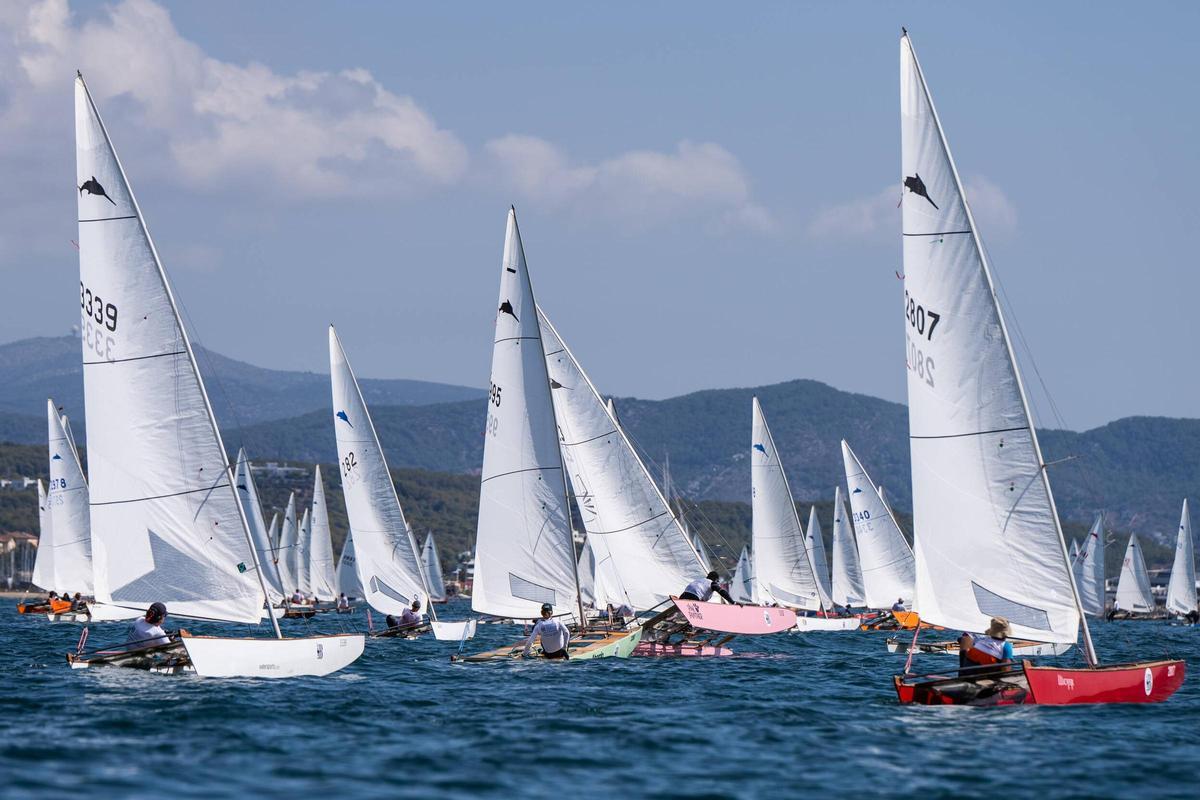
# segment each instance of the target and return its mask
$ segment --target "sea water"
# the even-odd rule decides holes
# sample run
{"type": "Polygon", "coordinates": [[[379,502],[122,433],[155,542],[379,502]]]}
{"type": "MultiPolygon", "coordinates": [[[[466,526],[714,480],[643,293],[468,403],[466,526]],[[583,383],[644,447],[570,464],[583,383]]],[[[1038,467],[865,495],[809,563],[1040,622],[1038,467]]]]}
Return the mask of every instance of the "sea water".
{"type": "MultiPolygon", "coordinates": [[[[76,647],[81,627],[18,616],[9,601],[0,613],[0,798],[132,797],[149,798],[485,797],[582,798],[862,797],[1189,798],[1200,796],[1200,679],[1190,674],[1177,695],[1161,705],[1000,708],[900,707],[890,683],[905,657],[887,653],[884,633],[812,633],[736,639],[734,657],[710,659],[615,659],[570,663],[533,661],[464,665],[449,662],[458,645],[432,639],[368,641],[364,657],[343,672],[324,678],[229,680],[155,675],[123,669],[70,670],[63,655],[76,647]]],[[[1096,645],[1106,661],[1181,656],[1200,671],[1200,628],[1173,627],[1161,622],[1094,623],[1096,645]]],[[[285,622],[292,635],[366,629],[365,613],[285,622]]],[[[468,652],[517,641],[520,628],[481,624],[468,652]]],[[[89,647],[122,640],[125,623],[93,624],[89,647]]],[[[915,668],[929,672],[957,663],[947,656],[919,655],[915,668]]],[[[242,628],[183,622],[191,631],[252,633],[242,628]]],[[[470,611],[464,602],[439,609],[445,618],[464,618],[470,611]]]]}

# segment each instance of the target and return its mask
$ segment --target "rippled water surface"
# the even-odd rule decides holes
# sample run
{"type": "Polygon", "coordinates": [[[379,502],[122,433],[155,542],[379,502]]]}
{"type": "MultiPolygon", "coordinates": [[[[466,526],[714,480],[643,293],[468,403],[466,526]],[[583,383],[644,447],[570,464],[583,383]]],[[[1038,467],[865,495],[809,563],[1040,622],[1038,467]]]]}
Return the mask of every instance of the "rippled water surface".
{"type": "MultiPolygon", "coordinates": [[[[361,661],[325,679],[227,680],[159,676],[119,669],[71,671],[62,656],[76,643],[80,627],[19,617],[7,600],[0,614],[0,797],[20,798],[112,797],[541,797],[758,797],[918,795],[924,797],[1199,797],[1200,788],[1200,692],[1194,674],[1165,705],[1010,709],[901,708],[895,702],[889,679],[904,661],[886,652],[882,633],[823,633],[738,639],[736,658],[451,665],[455,645],[430,640],[369,642],[361,661]]],[[[1173,655],[1188,658],[1190,670],[1200,669],[1200,630],[1155,623],[1096,624],[1097,645],[1106,661],[1173,655]]],[[[517,628],[481,625],[472,651],[516,640],[517,628]]],[[[291,631],[339,632],[348,619],[327,615],[314,623],[288,621],[291,631]]],[[[93,625],[91,645],[123,638],[124,624],[93,625]]],[[[949,662],[944,657],[924,656],[929,671],[949,662]]],[[[465,606],[441,612],[448,618],[465,616],[465,606]]]]}

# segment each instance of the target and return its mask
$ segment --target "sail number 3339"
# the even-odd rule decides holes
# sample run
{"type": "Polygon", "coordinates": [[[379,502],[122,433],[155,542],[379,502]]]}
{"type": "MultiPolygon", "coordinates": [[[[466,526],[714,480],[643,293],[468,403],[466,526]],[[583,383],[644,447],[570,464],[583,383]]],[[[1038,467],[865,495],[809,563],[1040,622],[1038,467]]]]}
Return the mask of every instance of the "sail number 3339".
{"type": "Polygon", "coordinates": [[[87,317],[104,326],[110,331],[115,332],[118,318],[118,310],[114,303],[104,303],[99,295],[95,295],[80,281],[81,299],[81,309],[87,317]]]}

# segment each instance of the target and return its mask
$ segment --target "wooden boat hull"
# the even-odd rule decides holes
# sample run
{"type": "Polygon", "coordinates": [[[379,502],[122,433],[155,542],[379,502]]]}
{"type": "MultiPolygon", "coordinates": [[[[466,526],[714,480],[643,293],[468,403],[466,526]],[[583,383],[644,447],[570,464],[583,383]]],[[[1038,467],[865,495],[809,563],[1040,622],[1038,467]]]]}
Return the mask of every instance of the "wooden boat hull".
{"type": "Polygon", "coordinates": [[[797,615],[790,609],[777,607],[719,604],[673,598],[674,604],[690,625],[696,629],[735,634],[762,635],[787,631],[796,625],[797,615]]]}
{"type": "Polygon", "coordinates": [[[377,631],[373,631],[368,635],[373,639],[391,638],[408,639],[415,639],[432,630],[428,624],[422,624],[409,627],[398,627],[384,628],[377,631]]]}
{"type": "Polygon", "coordinates": [[[797,616],[794,632],[824,632],[857,631],[862,623],[861,617],[856,616],[848,617],[819,617],[797,616]]]}
{"type": "Polygon", "coordinates": [[[1091,669],[1036,666],[1028,661],[1018,662],[996,675],[978,675],[966,678],[927,676],[916,678],[895,675],[894,684],[900,704],[993,706],[1004,705],[1049,705],[1162,702],[1176,692],[1185,678],[1186,666],[1182,660],[1158,661],[1108,666],[1091,669]]]}
{"type": "Polygon", "coordinates": [[[180,641],[174,641],[169,644],[128,650],[122,647],[117,647],[84,654],[67,654],[67,660],[72,669],[79,669],[103,667],[113,667],[143,670],[163,674],[176,674],[193,671],[186,650],[180,641]]]}
{"type": "MultiPolygon", "coordinates": [[[[1065,654],[1074,646],[1073,644],[1045,643],[1020,640],[1012,640],[1014,655],[1027,657],[1042,656],[1056,656],[1065,654]]],[[[933,642],[919,642],[915,650],[918,654],[940,654],[958,656],[959,646],[956,640],[933,642]]],[[[886,647],[890,653],[907,654],[911,649],[911,638],[907,639],[888,638],[886,647]]]]}
{"type": "MultiPolygon", "coordinates": [[[[568,648],[569,660],[573,661],[612,657],[623,658],[629,657],[640,642],[642,635],[641,626],[628,630],[602,631],[588,631],[582,634],[574,634],[568,648]]],[[[525,644],[523,640],[516,644],[481,653],[464,656],[452,655],[451,662],[476,663],[521,660],[525,644]]],[[[540,648],[535,647],[533,652],[540,655],[540,648]]]]}
{"type": "Polygon", "coordinates": [[[350,665],[362,655],[365,645],[365,637],[360,634],[340,634],[333,635],[278,639],[256,638],[233,638],[183,635],[181,640],[197,674],[203,677],[249,677],[282,678],[300,676],[324,676],[340,670],[350,665]]]}

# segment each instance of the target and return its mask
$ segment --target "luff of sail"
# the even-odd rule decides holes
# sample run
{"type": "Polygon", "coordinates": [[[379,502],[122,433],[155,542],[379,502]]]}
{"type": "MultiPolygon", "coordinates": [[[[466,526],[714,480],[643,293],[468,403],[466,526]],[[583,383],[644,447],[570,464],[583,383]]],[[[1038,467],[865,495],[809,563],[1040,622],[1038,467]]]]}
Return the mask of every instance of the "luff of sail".
{"type": "Polygon", "coordinates": [[[1115,608],[1128,612],[1147,613],[1154,611],[1155,605],[1148,574],[1139,538],[1136,533],[1131,533],[1119,577],[1115,600],[1115,608]]]}
{"type": "Polygon", "coordinates": [[[334,569],[335,567],[328,511],[320,466],[315,467],[314,489],[309,544],[309,580],[310,590],[315,599],[322,601],[333,601],[336,597],[334,569]]]}
{"type": "Polygon", "coordinates": [[[922,620],[960,630],[983,631],[993,616],[1005,617],[1012,625],[1014,636],[1038,641],[1075,642],[1081,619],[1065,546],[1019,376],[977,231],[928,89],[907,34],[901,40],[902,193],[905,339],[906,343],[916,570],[916,608],[922,620]]]}
{"type": "Polygon", "coordinates": [[[538,309],[542,337],[564,464],[587,535],[598,563],[606,563],[615,582],[613,600],[641,610],[655,607],[707,572],[669,505],[625,435],[614,415],[542,309],[538,309]]]}
{"type": "Polygon", "coordinates": [[[405,517],[370,414],[351,366],[335,329],[331,325],[329,335],[333,421],[337,443],[342,486],[353,543],[352,556],[363,597],[371,607],[384,614],[399,614],[417,598],[429,598],[418,548],[405,517]]]}
{"type": "Polygon", "coordinates": [[[865,593],[857,548],[852,527],[839,486],[835,488],[834,515],[834,523],[832,535],[832,579],[831,600],[837,605],[845,607],[859,607],[865,605],[865,593]]]}
{"type": "Polygon", "coordinates": [[[265,597],[252,568],[253,556],[223,446],[165,274],[129,185],[91,98],[79,76],[75,90],[82,339],[95,592],[98,602],[142,610],[154,600],[166,603],[172,615],[257,623],[265,597]]]}
{"type": "Polygon", "coordinates": [[[1168,611],[1177,614],[1186,614],[1197,611],[1196,573],[1193,541],[1187,499],[1183,503],[1174,559],[1167,593],[1166,606],[1168,611]]]}
{"type": "Polygon", "coordinates": [[[799,516],[775,444],[757,397],[752,399],[752,430],[750,454],[752,501],[752,545],[754,568],[754,602],[783,604],[795,608],[815,610],[828,606],[829,601],[816,575],[799,516]]]}
{"type": "Polygon", "coordinates": [[[539,617],[542,603],[550,603],[558,614],[565,614],[578,600],[577,566],[567,508],[565,481],[554,408],[541,338],[538,314],[514,211],[510,209],[507,221],[495,325],[477,528],[472,609],[482,614],[527,619],[539,617]]]}
{"type": "Polygon", "coordinates": [[[60,416],[52,400],[47,400],[47,413],[49,453],[49,483],[46,488],[46,503],[53,532],[53,558],[52,585],[44,588],[65,592],[79,592],[84,596],[93,596],[94,573],[91,554],[89,492],[76,449],[68,433],[65,418],[60,416]]]}
{"type": "Polygon", "coordinates": [[[898,599],[907,604],[912,602],[915,589],[915,568],[913,554],[885,500],[846,441],[841,443],[847,485],[867,607],[883,609],[891,608],[898,599]]]}

